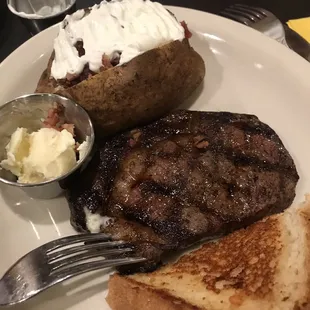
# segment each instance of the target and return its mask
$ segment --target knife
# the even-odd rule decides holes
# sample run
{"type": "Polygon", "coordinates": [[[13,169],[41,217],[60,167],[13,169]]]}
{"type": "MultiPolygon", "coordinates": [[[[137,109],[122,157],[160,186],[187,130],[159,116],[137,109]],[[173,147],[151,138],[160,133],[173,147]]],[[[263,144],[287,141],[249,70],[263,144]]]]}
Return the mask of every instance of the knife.
{"type": "Polygon", "coordinates": [[[284,25],[285,34],[287,43],[290,48],[308,61],[310,62],[310,44],[301,36],[296,32],[290,28],[286,25],[284,25]]]}
{"type": "Polygon", "coordinates": [[[218,14],[226,18],[232,19],[243,24],[263,33],[271,38],[276,40],[280,43],[291,49],[308,61],[310,61],[310,44],[302,37],[298,33],[294,31],[285,24],[284,24],[271,12],[267,10],[262,8],[254,7],[244,4],[236,3],[238,4],[233,4],[227,7],[223,10],[218,14]]]}

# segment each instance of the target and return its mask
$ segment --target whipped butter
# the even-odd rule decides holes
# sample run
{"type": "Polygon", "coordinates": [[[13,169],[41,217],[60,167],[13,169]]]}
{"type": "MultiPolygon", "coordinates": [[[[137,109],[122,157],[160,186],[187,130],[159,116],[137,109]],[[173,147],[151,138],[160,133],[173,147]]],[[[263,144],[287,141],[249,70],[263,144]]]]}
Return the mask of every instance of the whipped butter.
{"type": "Polygon", "coordinates": [[[149,50],[171,42],[177,40],[183,40],[185,36],[184,29],[180,23],[159,3],[146,0],[113,0],[109,2],[104,1],[97,5],[93,6],[88,14],[83,10],[79,10],[73,14],[66,16],[65,20],[61,23],[58,35],[54,42],[55,58],[52,65],[51,74],[55,79],[62,79],[66,78],[67,74],[73,75],[77,75],[81,73],[85,65],[89,64],[90,71],[99,72],[102,62],[102,56],[105,55],[112,59],[114,52],[121,53],[119,65],[124,64],[139,55],[149,50]],[[85,55],[79,57],[78,52],[74,45],[79,41],[83,41],[83,47],[85,51],[85,55]]]}
{"type": "Polygon", "coordinates": [[[18,183],[37,183],[47,181],[62,176],[71,170],[76,164],[76,158],[75,147],[76,143],[71,133],[66,130],[58,131],[52,128],[42,128],[35,132],[29,134],[25,128],[18,128],[11,136],[10,141],[6,147],[7,159],[2,160],[0,164],[2,168],[9,170],[18,177],[18,183]]]}

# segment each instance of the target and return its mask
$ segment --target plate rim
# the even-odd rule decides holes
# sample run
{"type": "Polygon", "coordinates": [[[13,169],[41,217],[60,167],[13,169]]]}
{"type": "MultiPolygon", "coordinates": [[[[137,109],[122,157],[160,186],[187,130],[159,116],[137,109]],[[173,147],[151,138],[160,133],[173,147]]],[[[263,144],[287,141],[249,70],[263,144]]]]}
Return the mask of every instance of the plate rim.
{"type": "MultiPolygon", "coordinates": [[[[228,29],[235,31],[235,28],[242,36],[242,33],[247,36],[251,40],[247,43],[251,43],[253,44],[255,40],[268,44],[267,48],[269,53],[276,57],[282,54],[285,56],[287,66],[289,62],[294,62],[297,67],[293,68],[300,70],[303,74],[308,73],[310,77],[310,71],[303,67],[309,67],[310,70],[310,63],[305,59],[292,50],[279,43],[273,39],[254,29],[250,27],[224,17],[211,13],[205,11],[179,6],[164,5],[166,8],[172,11],[175,10],[186,11],[187,14],[191,14],[204,15],[217,23],[223,23],[222,27],[225,28],[226,23],[228,29]]],[[[33,45],[35,41],[39,42],[40,38],[48,35],[48,33],[53,31],[58,27],[60,23],[59,23],[47,28],[36,35],[32,37],[26,41],[17,48],[3,60],[0,64],[0,71],[9,63],[15,59],[22,51],[33,45]]],[[[177,17],[182,20],[181,16],[177,17]]],[[[191,25],[188,26],[191,28],[191,25]]]]}
{"type": "MultiPolygon", "coordinates": [[[[245,37],[241,43],[246,41],[246,38],[253,38],[249,43],[254,46],[250,48],[256,48],[258,45],[257,41],[265,45],[265,48],[270,49],[269,57],[285,58],[285,61],[282,66],[287,67],[289,73],[296,73],[297,76],[305,86],[302,83],[302,87],[306,87],[306,82],[309,81],[310,73],[310,64],[304,59],[294,52],[270,38],[259,32],[251,28],[217,15],[202,11],[179,6],[164,6],[179,15],[183,10],[184,15],[191,14],[201,16],[201,14],[210,19],[207,23],[215,22],[222,25],[221,27],[226,31],[227,28],[231,26],[230,32],[236,31],[234,30],[239,28],[240,35],[245,37]]],[[[28,53],[32,46],[38,44],[42,38],[46,37],[49,38],[51,33],[56,30],[59,24],[55,24],[26,41],[3,60],[0,64],[0,73],[9,66],[12,61],[15,62],[24,52],[28,53]]],[[[206,22],[202,22],[201,29],[205,28],[206,22]]],[[[229,32],[227,30],[227,37],[229,36],[229,32]]],[[[197,20],[197,24],[201,23],[197,20]]],[[[96,304],[94,304],[94,305],[96,309],[96,304]]]]}

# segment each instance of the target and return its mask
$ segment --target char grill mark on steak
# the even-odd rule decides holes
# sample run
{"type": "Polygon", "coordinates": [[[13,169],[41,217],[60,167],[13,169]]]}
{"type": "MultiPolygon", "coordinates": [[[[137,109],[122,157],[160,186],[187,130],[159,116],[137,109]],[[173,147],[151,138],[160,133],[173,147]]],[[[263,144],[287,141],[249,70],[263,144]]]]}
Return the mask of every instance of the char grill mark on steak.
{"type": "Polygon", "coordinates": [[[155,243],[154,251],[146,251],[153,254],[154,264],[163,250],[187,247],[194,242],[206,237],[213,237],[247,225],[267,215],[282,211],[293,202],[298,175],[293,160],[274,131],[255,116],[222,112],[205,112],[177,111],[153,123],[127,133],[116,136],[105,143],[100,149],[100,160],[95,158],[91,165],[69,190],[68,197],[73,225],[81,230],[86,230],[84,207],[94,212],[116,218],[115,222],[102,229],[116,237],[144,244],[138,248],[141,252],[147,244],[155,243]],[[120,221],[128,225],[116,225],[120,221]]]}

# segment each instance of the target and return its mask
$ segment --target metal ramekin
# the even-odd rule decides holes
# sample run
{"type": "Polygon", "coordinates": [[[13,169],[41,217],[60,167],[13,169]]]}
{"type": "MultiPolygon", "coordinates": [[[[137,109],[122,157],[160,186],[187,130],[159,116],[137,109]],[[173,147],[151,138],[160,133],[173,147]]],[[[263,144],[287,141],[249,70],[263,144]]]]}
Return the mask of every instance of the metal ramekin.
{"type": "Polygon", "coordinates": [[[0,107],[0,161],[6,158],[6,154],[5,147],[9,141],[12,133],[19,127],[23,127],[28,128],[30,132],[42,128],[42,121],[47,115],[48,110],[52,107],[52,104],[56,102],[63,105],[65,118],[67,123],[71,123],[75,125],[76,140],[81,143],[88,137],[88,148],[85,157],[80,161],[66,174],[55,179],[35,184],[18,183],[16,177],[10,172],[4,169],[0,169],[0,182],[10,186],[14,186],[25,191],[30,197],[44,199],[49,199],[59,196],[67,187],[69,182],[79,174],[85,168],[91,159],[95,136],[92,122],[86,111],[80,106],[73,101],[64,97],[54,94],[29,94],[17,98],[7,103],[0,107]]]}

